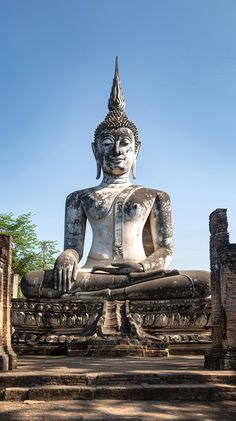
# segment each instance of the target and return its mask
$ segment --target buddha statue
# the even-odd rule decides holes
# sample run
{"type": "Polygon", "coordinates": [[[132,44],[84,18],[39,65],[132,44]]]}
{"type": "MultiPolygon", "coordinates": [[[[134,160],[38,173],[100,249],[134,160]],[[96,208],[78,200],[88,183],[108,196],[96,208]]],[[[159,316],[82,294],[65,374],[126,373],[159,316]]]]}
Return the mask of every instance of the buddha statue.
{"type": "Polygon", "coordinates": [[[57,259],[53,270],[37,271],[30,272],[21,279],[21,289],[26,298],[61,298],[85,300],[100,297],[121,300],[157,300],[162,299],[207,297],[209,293],[210,277],[207,271],[167,270],[172,257],[173,249],[170,199],[167,193],[130,183],[130,174],[135,178],[136,162],[140,147],[140,142],[137,129],[133,123],[129,121],[125,113],[125,104],[119,77],[117,58],[112,88],[108,104],[109,111],[104,121],[97,127],[92,147],[97,166],[97,180],[102,175],[102,182],[97,186],[74,192],[67,197],[66,204],[64,250],[57,259]],[[87,219],[91,225],[93,234],[92,245],[84,267],[78,267],[83,255],[86,224],[87,219]]]}

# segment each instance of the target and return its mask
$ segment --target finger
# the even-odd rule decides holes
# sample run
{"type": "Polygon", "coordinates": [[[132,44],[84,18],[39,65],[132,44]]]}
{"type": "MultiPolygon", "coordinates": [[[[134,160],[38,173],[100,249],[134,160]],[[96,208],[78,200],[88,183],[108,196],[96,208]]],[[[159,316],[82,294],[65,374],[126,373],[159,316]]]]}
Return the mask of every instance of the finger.
{"type": "Polygon", "coordinates": [[[139,266],[140,265],[132,262],[125,261],[127,262],[117,262],[110,264],[113,266],[123,268],[127,268],[127,267],[131,268],[135,268],[139,266]]]}
{"type": "Polygon", "coordinates": [[[61,292],[62,290],[62,269],[58,269],[58,291],[61,292]]]}
{"type": "Polygon", "coordinates": [[[127,274],[133,271],[133,269],[129,267],[123,267],[125,268],[121,267],[120,268],[118,267],[112,267],[114,268],[109,268],[109,273],[112,274],[121,274],[119,275],[127,274]]]}
{"type": "Polygon", "coordinates": [[[72,270],[71,281],[73,278],[74,282],[77,278],[78,269],[78,265],[77,262],[74,262],[74,264],[72,270]]]}
{"type": "Polygon", "coordinates": [[[119,262],[115,262],[117,263],[112,263],[111,266],[116,267],[127,267],[127,264],[119,262]]]}
{"type": "Polygon", "coordinates": [[[129,266],[131,267],[133,271],[142,272],[143,272],[143,266],[141,264],[137,263],[133,263],[133,264],[129,266]]]}
{"type": "Polygon", "coordinates": [[[106,267],[94,266],[92,270],[92,273],[99,271],[106,272],[110,273],[110,270],[113,268],[106,267]]]}
{"type": "Polygon", "coordinates": [[[131,273],[132,271],[133,273],[133,269],[129,267],[126,267],[122,268],[117,268],[117,272],[115,273],[119,274],[123,274],[122,275],[131,273]]]}
{"type": "Polygon", "coordinates": [[[67,271],[67,290],[68,292],[71,288],[72,274],[73,270],[72,266],[70,266],[67,271]]]}
{"type": "Polygon", "coordinates": [[[66,290],[67,286],[67,269],[65,268],[63,268],[62,273],[62,286],[63,292],[66,292],[67,288],[66,290]]]}
{"type": "Polygon", "coordinates": [[[143,272],[143,268],[139,263],[125,262],[117,262],[111,265],[117,267],[127,269],[128,272],[127,273],[134,271],[141,272],[143,272]]]}
{"type": "Polygon", "coordinates": [[[118,273],[116,272],[120,269],[119,268],[111,267],[97,267],[99,266],[92,268],[92,273],[101,272],[103,272],[113,274],[118,273]]]}

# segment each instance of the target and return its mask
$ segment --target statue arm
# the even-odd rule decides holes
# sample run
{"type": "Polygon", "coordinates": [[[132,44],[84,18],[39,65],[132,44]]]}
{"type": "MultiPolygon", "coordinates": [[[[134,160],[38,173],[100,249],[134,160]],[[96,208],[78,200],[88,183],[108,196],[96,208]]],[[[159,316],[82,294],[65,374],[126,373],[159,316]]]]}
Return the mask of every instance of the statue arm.
{"type": "Polygon", "coordinates": [[[77,252],[79,256],[79,262],[82,258],[83,254],[85,234],[86,226],[86,222],[87,218],[83,208],[81,200],[78,193],[73,193],[68,196],[66,201],[65,218],[65,227],[64,246],[64,250],[71,249],[77,252]]]}
{"type": "Polygon", "coordinates": [[[173,250],[173,238],[172,231],[171,210],[170,199],[167,193],[162,192],[158,192],[150,216],[150,223],[151,233],[154,251],[144,260],[140,263],[142,266],[144,271],[155,270],[162,270],[166,269],[172,258],[173,250]]]}
{"type": "Polygon", "coordinates": [[[64,293],[70,290],[72,283],[77,279],[78,264],[82,257],[83,253],[86,224],[86,216],[80,198],[79,191],[68,196],[66,201],[65,222],[65,228],[64,251],[60,254],[55,263],[54,270],[54,288],[60,292],[64,293]]]}

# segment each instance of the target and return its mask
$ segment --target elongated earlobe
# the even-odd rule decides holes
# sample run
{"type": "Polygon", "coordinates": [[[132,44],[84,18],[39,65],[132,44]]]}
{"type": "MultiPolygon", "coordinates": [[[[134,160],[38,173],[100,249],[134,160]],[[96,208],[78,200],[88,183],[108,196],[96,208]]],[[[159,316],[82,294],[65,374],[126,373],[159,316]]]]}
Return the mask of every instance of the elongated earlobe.
{"type": "Polygon", "coordinates": [[[140,140],[139,142],[138,140],[136,147],[136,149],[134,158],[133,163],[131,168],[131,172],[134,180],[135,178],[136,180],[136,162],[139,152],[141,144],[140,140]]]}
{"type": "Polygon", "coordinates": [[[101,166],[99,162],[97,153],[96,146],[94,142],[91,143],[93,144],[91,144],[95,159],[96,159],[97,171],[96,179],[99,179],[101,175],[101,166]]]}
{"type": "Polygon", "coordinates": [[[136,156],[133,161],[132,168],[131,166],[131,171],[133,179],[136,179],[136,156]]]}
{"type": "Polygon", "coordinates": [[[96,179],[99,179],[101,175],[101,166],[98,161],[96,161],[97,165],[97,172],[96,179]]]}

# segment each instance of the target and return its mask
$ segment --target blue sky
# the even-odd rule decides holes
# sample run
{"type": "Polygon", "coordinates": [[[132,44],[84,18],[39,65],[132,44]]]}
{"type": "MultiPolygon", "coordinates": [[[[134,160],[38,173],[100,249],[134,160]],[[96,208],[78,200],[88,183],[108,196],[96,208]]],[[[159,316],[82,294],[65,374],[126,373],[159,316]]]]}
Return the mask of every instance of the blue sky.
{"type": "MultiPolygon", "coordinates": [[[[138,161],[136,183],[166,191],[170,194],[172,201],[175,253],[171,267],[209,269],[209,239],[208,220],[210,212],[217,208],[227,208],[231,241],[236,243],[236,199],[235,195],[236,127],[236,2],[232,0],[88,0],[0,0],[0,86],[1,92],[0,117],[0,145],[1,169],[0,212],[12,212],[16,215],[27,212],[33,212],[39,238],[57,240],[59,248],[63,249],[64,211],[65,198],[70,192],[96,184],[96,168],[90,145],[95,129],[107,114],[107,103],[113,76],[115,55],[119,56],[121,81],[126,100],[127,115],[138,127],[142,145],[138,161]]],[[[90,234],[85,248],[88,252],[90,234]]]]}

